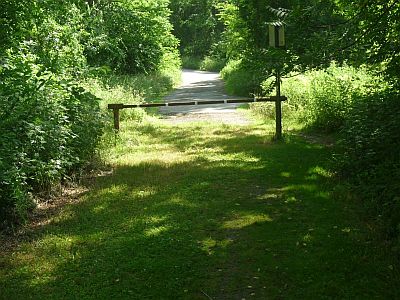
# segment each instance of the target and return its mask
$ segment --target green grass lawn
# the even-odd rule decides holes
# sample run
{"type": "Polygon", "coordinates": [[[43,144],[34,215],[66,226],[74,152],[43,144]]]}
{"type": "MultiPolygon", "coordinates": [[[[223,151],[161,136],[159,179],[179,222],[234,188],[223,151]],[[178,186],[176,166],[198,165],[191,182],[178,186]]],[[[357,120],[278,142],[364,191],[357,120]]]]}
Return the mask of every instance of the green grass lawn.
{"type": "Polygon", "coordinates": [[[398,266],[371,236],[367,226],[359,219],[355,204],[347,203],[340,197],[327,166],[331,150],[321,145],[308,143],[298,137],[289,135],[285,143],[271,143],[272,133],[267,126],[259,124],[243,127],[203,123],[169,126],[154,120],[138,124],[124,122],[116,147],[109,147],[107,158],[114,168],[114,174],[97,178],[92,188],[75,203],[69,205],[31,232],[24,242],[3,253],[0,259],[0,299],[274,299],[400,299],[398,266]]]}

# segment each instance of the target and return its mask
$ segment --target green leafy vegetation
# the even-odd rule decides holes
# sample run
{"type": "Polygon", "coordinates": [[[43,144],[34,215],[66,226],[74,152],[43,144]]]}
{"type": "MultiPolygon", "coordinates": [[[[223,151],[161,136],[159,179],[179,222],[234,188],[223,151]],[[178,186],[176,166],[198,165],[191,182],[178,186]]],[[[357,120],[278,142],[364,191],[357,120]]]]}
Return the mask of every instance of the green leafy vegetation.
{"type": "MultiPolygon", "coordinates": [[[[77,41],[77,36],[70,33],[73,19],[62,25],[50,18],[39,25],[45,28],[31,31],[31,40],[19,41],[9,44],[10,48],[1,53],[0,82],[0,101],[2,109],[0,123],[1,134],[0,149],[1,166],[0,179],[0,226],[2,227],[14,221],[22,221],[33,204],[32,194],[48,190],[53,185],[84,166],[93,155],[102,130],[102,122],[97,99],[80,87],[73,77],[78,75],[84,63],[82,49],[74,46],[77,41]]],[[[75,12],[72,6],[71,13],[75,12]]]]}
{"type": "Polygon", "coordinates": [[[175,52],[178,42],[171,32],[173,26],[168,22],[169,14],[168,5],[169,1],[165,0],[137,1],[103,1],[95,2],[87,11],[87,16],[89,24],[87,44],[85,49],[87,54],[88,62],[93,66],[101,66],[106,65],[121,73],[129,74],[141,72],[147,73],[158,69],[165,55],[175,52]]]}
{"type": "Polygon", "coordinates": [[[171,16],[171,22],[174,28],[173,32],[180,42],[179,48],[182,55],[187,56],[203,58],[204,56],[208,55],[218,42],[220,34],[223,29],[223,25],[219,20],[217,16],[217,11],[215,7],[216,0],[175,0],[170,2],[171,16]]]}
{"type": "MultiPolygon", "coordinates": [[[[0,116],[0,228],[24,221],[29,211],[37,201],[38,195],[48,191],[55,185],[80,172],[89,165],[95,155],[104,127],[104,115],[99,106],[99,97],[94,96],[88,82],[92,80],[97,83],[121,74],[125,76],[140,73],[150,74],[160,80],[158,90],[152,91],[151,95],[160,95],[173,86],[178,75],[166,74],[172,69],[176,73],[180,63],[177,48],[177,41],[171,34],[172,27],[168,20],[169,16],[168,1],[86,1],[70,0],[61,2],[53,0],[39,1],[26,1],[6,0],[1,3],[0,16],[0,116]]],[[[125,96],[128,92],[127,83],[123,87],[125,96]]]]}
{"type": "Polygon", "coordinates": [[[359,218],[357,204],[338,197],[327,164],[332,151],[321,145],[308,143],[296,136],[289,136],[286,143],[270,143],[273,127],[260,124],[239,127],[217,124],[195,123],[177,126],[164,125],[154,118],[138,122],[124,121],[115,149],[111,147],[106,159],[115,167],[112,174],[98,178],[92,189],[28,234],[31,241],[23,242],[0,259],[0,286],[2,299],[17,298],[41,299],[45,293],[49,299],[70,298],[107,298],[111,296],[124,298],[177,299],[229,298],[253,298],[257,299],[292,298],[302,299],[319,298],[397,298],[399,277],[397,266],[387,253],[371,237],[371,232],[359,218]]]}
{"type": "MultiPolygon", "coordinates": [[[[348,119],[352,118],[352,107],[360,103],[364,103],[366,96],[370,94],[374,90],[384,90],[386,86],[381,77],[377,74],[373,74],[363,67],[357,68],[346,66],[338,67],[334,62],[332,65],[324,70],[319,70],[309,71],[303,74],[288,77],[282,79],[282,93],[289,98],[283,107],[283,111],[285,119],[293,119],[300,123],[305,127],[309,127],[330,133],[339,131],[348,119]]],[[[260,103],[252,105],[252,109],[259,114],[274,117],[274,105],[269,103],[260,103]]],[[[275,94],[275,78],[269,78],[263,82],[260,89],[262,94],[275,94]]]]}
{"type": "Polygon", "coordinates": [[[182,59],[182,64],[183,68],[190,69],[206,71],[217,72],[221,71],[225,66],[226,62],[225,60],[219,57],[215,56],[206,56],[203,58],[191,56],[183,56],[182,59]]]}
{"type": "Polygon", "coordinates": [[[219,71],[226,65],[226,58],[225,51],[221,48],[222,44],[221,35],[224,29],[223,22],[219,16],[218,1],[214,0],[179,0],[177,1],[171,1],[170,5],[171,11],[171,22],[174,27],[173,33],[180,41],[179,49],[182,56],[182,64],[184,68],[191,69],[195,69],[207,71],[219,71]]]}
{"type": "MultiPolygon", "coordinates": [[[[383,226],[384,237],[393,241],[394,249],[398,248],[399,231],[398,184],[396,180],[400,158],[394,150],[399,147],[398,132],[399,120],[396,114],[398,110],[399,56],[396,46],[400,40],[398,31],[400,8],[398,1],[301,1],[269,1],[226,1],[218,5],[219,15],[225,26],[220,49],[224,49],[229,61],[221,73],[230,93],[245,95],[268,95],[273,93],[275,72],[279,71],[283,77],[282,91],[289,99],[283,106],[285,123],[298,122],[296,128],[305,127],[339,135],[341,148],[335,155],[334,162],[338,176],[349,184],[354,196],[360,199],[372,219],[383,226]],[[286,29],[286,46],[280,49],[268,47],[268,24],[272,22],[282,22],[286,29]]],[[[251,105],[256,113],[272,119],[275,113],[272,105],[251,105]]]]}
{"type": "Polygon", "coordinates": [[[1,0],[0,12],[0,229],[21,234],[0,236],[0,299],[84,298],[193,299],[245,299],[398,298],[400,238],[400,116],[400,54],[400,5],[398,1],[310,0],[180,0],[176,1],[162,0],[1,0]],[[155,117],[156,110],[125,110],[121,112],[122,130],[118,135],[112,128],[112,113],[106,109],[109,103],[139,103],[145,101],[162,101],[162,97],[179,83],[181,67],[220,72],[229,93],[246,96],[266,96],[274,93],[274,77],[278,70],[282,77],[282,93],[289,98],[283,105],[285,141],[273,143],[271,121],[276,115],[271,104],[251,104],[249,109],[263,121],[242,127],[197,122],[170,127],[155,117]],[[93,163],[100,157],[112,169],[88,184],[89,192],[46,204],[53,189],[93,169],[93,163]],[[270,22],[285,24],[287,45],[281,48],[268,47],[270,22]],[[316,137],[331,134],[335,139],[328,147],[316,137]],[[35,218],[29,216],[36,205],[35,218]]]}
{"type": "Polygon", "coordinates": [[[221,75],[225,82],[228,93],[236,95],[245,96],[253,95],[258,94],[256,91],[261,89],[257,86],[260,84],[260,77],[265,77],[260,70],[258,70],[250,64],[246,65],[242,60],[238,59],[239,60],[230,60],[227,64],[221,71],[221,75]]]}
{"type": "Polygon", "coordinates": [[[369,213],[382,228],[386,239],[394,241],[393,248],[399,254],[400,248],[400,200],[399,196],[400,188],[399,180],[400,160],[400,155],[397,149],[400,137],[399,126],[400,98],[397,92],[383,91],[369,94],[361,101],[352,107],[343,129],[342,138],[340,142],[341,149],[336,155],[339,165],[340,175],[349,179],[356,189],[369,213]]]}

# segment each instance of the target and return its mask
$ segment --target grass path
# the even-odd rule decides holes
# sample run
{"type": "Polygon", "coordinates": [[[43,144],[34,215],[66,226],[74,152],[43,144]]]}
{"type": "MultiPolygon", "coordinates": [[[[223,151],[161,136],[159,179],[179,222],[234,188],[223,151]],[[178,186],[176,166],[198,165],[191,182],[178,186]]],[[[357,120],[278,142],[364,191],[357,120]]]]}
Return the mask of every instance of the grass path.
{"type": "Polygon", "coordinates": [[[336,199],[327,165],[330,150],[318,144],[311,144],[290,135],[286,143],[272,144],[265,125],[241,126],[195,123],[172,126],[156,123],[124,124],[117,147],[110,150],[109,158],[115,168],[112,175],[98,178],[93,188],[76,203],[68,205],[48,222],[32,232],[30,239],[2,255],[0,259],[0,299],[259,299],[399,299],[399,279],[397,267],[373,241],[352,207],[336,199]]]}

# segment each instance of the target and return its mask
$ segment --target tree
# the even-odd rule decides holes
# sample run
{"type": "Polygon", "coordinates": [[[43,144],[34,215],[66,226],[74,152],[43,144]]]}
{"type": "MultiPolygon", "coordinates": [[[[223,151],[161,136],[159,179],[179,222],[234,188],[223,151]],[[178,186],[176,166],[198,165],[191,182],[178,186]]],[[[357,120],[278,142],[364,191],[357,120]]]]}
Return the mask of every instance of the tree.
{"type": "Polygon", "coordinates": [[[172,11],[171,19],[174,29],[174,34],[180,41],[180,49],[181,53],[186,55],[203,56],[209,53],[213,45],[218,42],[220,34],[223,28],[222,24],[218,19],[216,15],[217,11],[215,7],[215,0],[177,0],[172,2],[171,0],[170,7],[172,11]]]}

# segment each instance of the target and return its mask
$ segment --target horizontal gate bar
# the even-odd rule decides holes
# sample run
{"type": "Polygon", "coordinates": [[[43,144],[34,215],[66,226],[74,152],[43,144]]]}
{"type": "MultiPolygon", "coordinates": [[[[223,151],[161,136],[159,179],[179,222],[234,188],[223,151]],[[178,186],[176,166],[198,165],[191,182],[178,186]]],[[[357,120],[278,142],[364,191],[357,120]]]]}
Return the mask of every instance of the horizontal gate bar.
{"type": "Polygon", "coordinates": [[[107,109],[117,109],[134,108],[157,107],[183,106],[196,105],[203,105],[226,104],[240,103],[263,102],[267,102],[286,101],[288,97],[282,96],[280,97],[273,96],[269,97],[252,98],[242,99],[228,99],[224,100],[196,101],[169,102],[163,103],[152,103],[130,104],[109,104],[107,109]]]}

